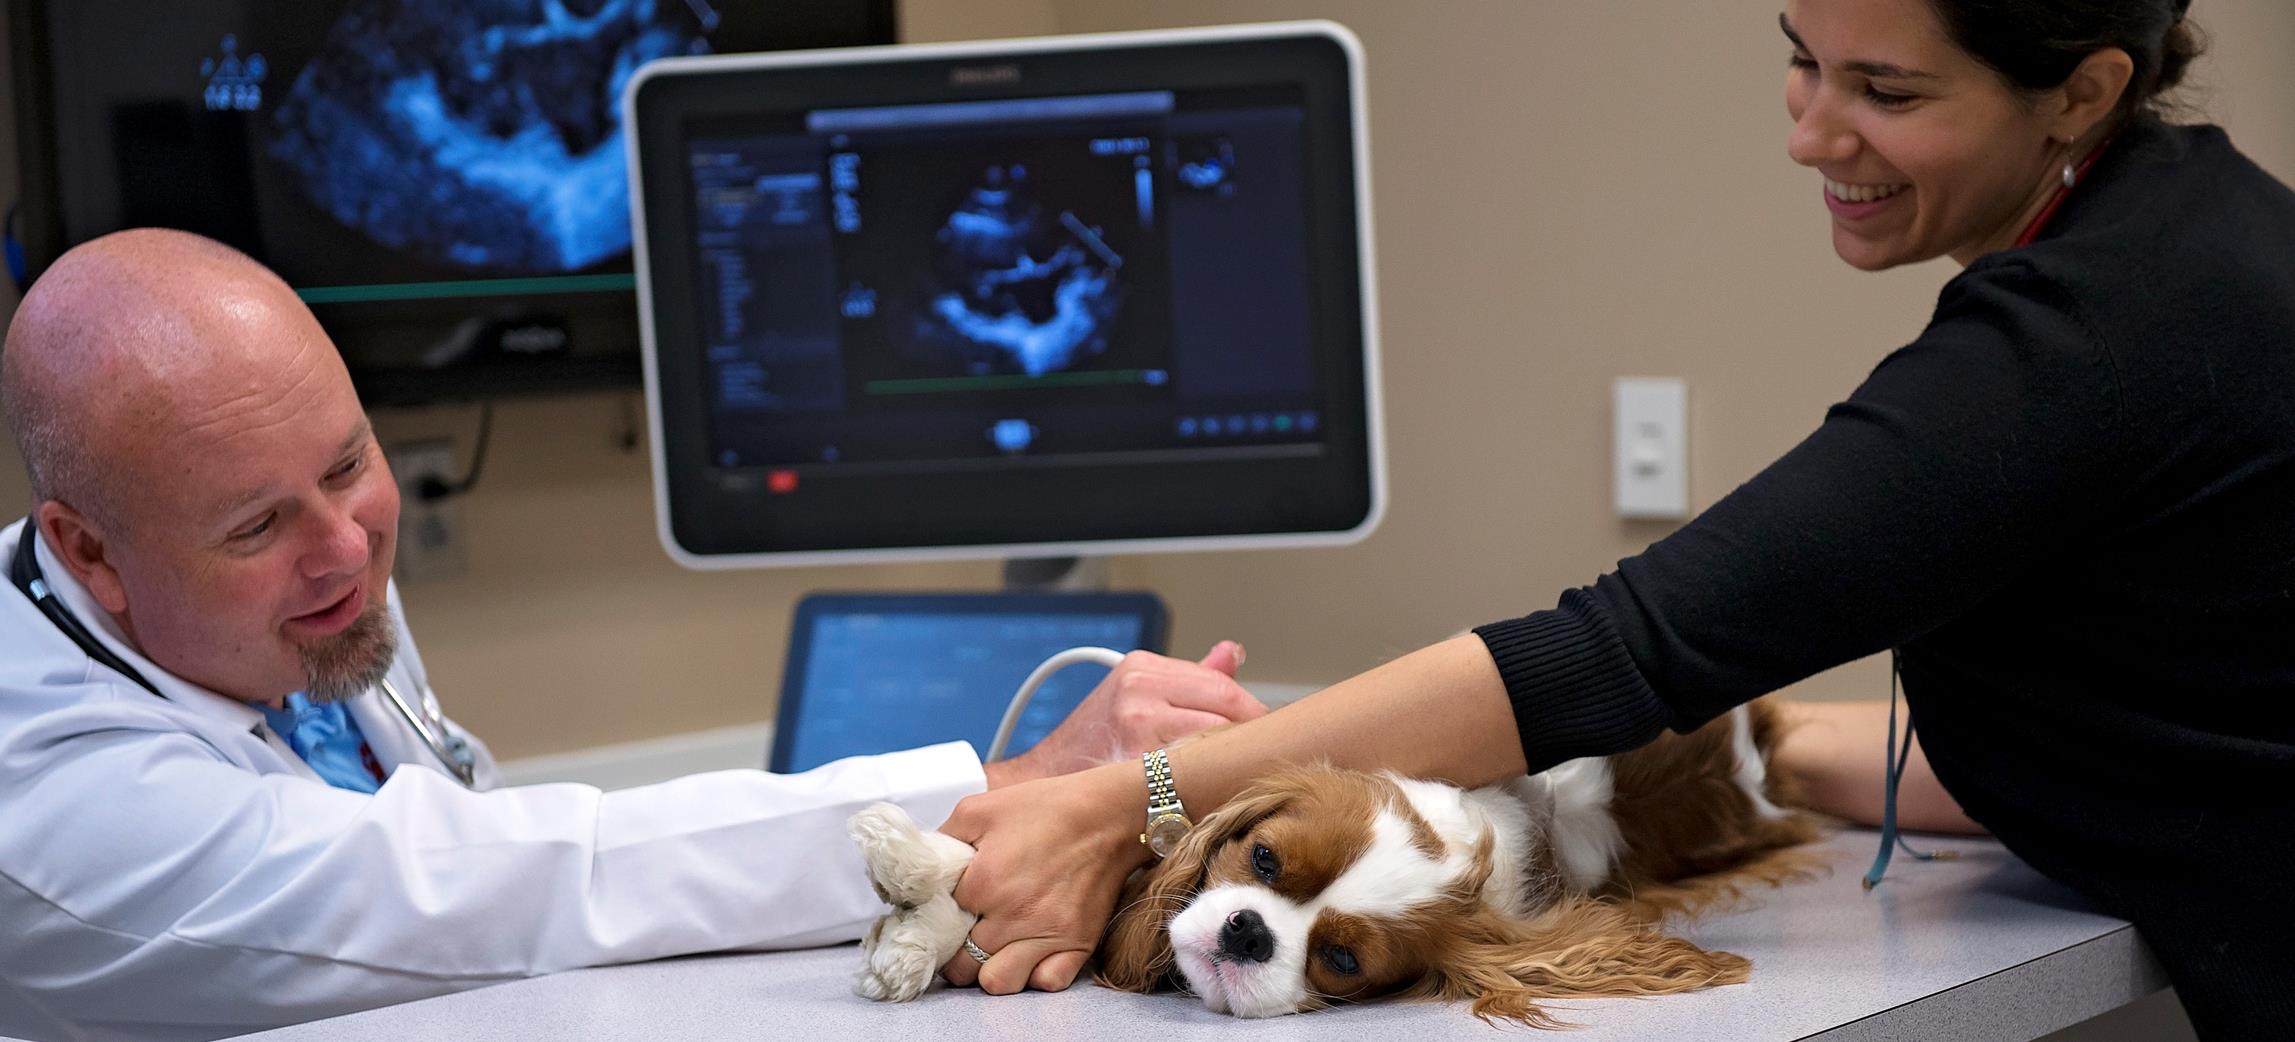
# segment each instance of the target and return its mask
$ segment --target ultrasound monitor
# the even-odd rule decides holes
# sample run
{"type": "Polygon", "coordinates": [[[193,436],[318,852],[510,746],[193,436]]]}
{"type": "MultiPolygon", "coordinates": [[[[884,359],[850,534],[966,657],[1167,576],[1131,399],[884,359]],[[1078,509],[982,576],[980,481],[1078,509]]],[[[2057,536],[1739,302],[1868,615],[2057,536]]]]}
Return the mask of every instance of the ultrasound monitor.
{"type": "Polygon", "coordinates": [[[11,265],[25,284],[69,247],[124,227],[159,226],[198,232],[244,250],[277,272],[314,309],[369,406],[638,385],[641,371],[619,92],[640,63],[659,56],[890,43],[896,38],[893,0],[168,0],[11,0],[6,6],[22,191],[11,265]]]}
{"type": "Polygon", "coordinates": [[[655,61],[639,71],[624,97],[658,520],[666,549],[689,567],[717,567],[987,556],[1018,557],[1351,543],[1377,525],[1384,499],[1359,47],[1350,33],[1326,22],[655,61]]]}

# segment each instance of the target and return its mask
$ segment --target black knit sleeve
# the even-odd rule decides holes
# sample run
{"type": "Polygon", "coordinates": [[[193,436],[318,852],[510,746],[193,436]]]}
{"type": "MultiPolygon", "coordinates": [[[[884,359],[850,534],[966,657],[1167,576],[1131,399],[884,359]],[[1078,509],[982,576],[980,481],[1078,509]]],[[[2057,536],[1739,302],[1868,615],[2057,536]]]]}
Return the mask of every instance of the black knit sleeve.
{"type": "Polygon", "coordinates": [[[1572,758],[1624,751],[1654,737],[1662,726],[1687,731],[1744,701],[1832,666],[1900,644],[1978,603],[2036,558],[2075,543],[2095,503],[2113,487],[2121,398],[2108,351],[2061,288],[2016,260],[1988,260],[1946,285],[1931,325],[1916,342],[1892,354],[1797,447],[1682,528],[1586,587],[1566,593],[1556,609],[1478,628],[1506,682],[1532,771],[1572,758]]]}

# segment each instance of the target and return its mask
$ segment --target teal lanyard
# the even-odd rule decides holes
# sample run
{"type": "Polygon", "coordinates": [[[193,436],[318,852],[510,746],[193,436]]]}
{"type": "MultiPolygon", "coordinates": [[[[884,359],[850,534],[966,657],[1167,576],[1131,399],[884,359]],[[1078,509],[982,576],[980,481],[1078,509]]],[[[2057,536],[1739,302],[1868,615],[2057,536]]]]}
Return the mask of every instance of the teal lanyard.
{"type": "Polygon", "coordinates": [[[1899,695],[1900,653],[1892,648],[1890,653],[1891,683],[1888,738],[1885,748],[1884,778],[1885,790],[1880,847],[1872,864],[1862,880],[1863,890],[1870,891],[1881,881],[1896,848],[1901,846],[1907,854],[1921,861],[1952,860],[1958,856],[1956,851],[1919,851],[1908,844],[1897,831],[1897,801],[1899,788],[1914,739],[1914,723],[1907,715],[1901,746],[1897,734],[1897,706],[1899,695]]]}

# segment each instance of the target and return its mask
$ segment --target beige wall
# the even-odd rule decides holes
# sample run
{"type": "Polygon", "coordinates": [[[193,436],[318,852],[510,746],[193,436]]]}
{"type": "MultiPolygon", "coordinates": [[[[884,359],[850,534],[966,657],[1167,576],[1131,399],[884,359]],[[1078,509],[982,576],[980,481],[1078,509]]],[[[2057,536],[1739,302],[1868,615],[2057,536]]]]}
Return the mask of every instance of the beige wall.
{"type": "MultiPolygon", "coordinates": [[[[1394,501],[1386,527],[1355,549],[1129,558],[1115,563],[1118,584],[1153,586],[1174,606],[1179,651],[1233,635],[1252,649],[1246,680],[1330,681],[1480,621],[1540,608],[1667,530],[1609,515],[1607,386],[1616,375],[1680,375],[1691,387],[1692,503],[1709,504],[1796,440],[1888,350],[1917,334],[1946,266],[1861,276],[1832,259],[1812,177],[1783,158],[1782,46],[1769,5],[1529,0],[1430,3],[1201,0],[904,0],[908,38],[927,40],[1306,17],[1333,17],[1356,29],[1367,49],[1394,501]]],[[[805,590],[832,587],[986,588],[995,576],[985,564],[694,575],[670,565],[654,541],[645,456],[616,446],[627,394],[504,403],[483,485],[466,503],[468,575],[403,589],[430,670],[452,711],[513,757],[767,718],[789,610],[805,590]]],[[[2295,178],[2295,72],[2280,52],[2295,39],[2295,8],[2281,0],[2201,0],[2194,15],[2219,32],[2208,107],[2265,166],[2295,178]]],[[[377,417],[386,439],[469,432],[474,411],[458,408],[377,417]]],[[[1812,694],[1880,695],[1886,677],[1869,663],[1817,681],[1812,694]]],[[[20,468],[0,458],[0,502],[23,502],[20,468]]]]}
{"type": "MultiPolygon", "coordinates": [[[[1562,587],[1583,583],[1667,530],[1610,515],[1608,385],[1617,375],[1680,375],[1690,386],[1692,507],[1709,505],[1803,436],[1887,351],[1917,335],[1950,262],[1876,275],[1857,274],[1832,256],[1813,176],[1784,158],[1783,45],[1771,5],[1515,0],[1405,4],[1386,0],[1058,0],[1052,29],[1067,32],[1314,17],[1340,20],[1362,37],[1367,54],[1393,501],[1386,527],[1352,550],[1137,559],[1124,573],[1161,590],[1176,606],[1180,649],[1240,636],[1262,675],[1332,679],[1480,621],[1549,606],[1562,587]]],[[[2282,0],[2201,0],[2194,13],[2220,40],[2201,101],[2251,154],[2285,178],[2295,178],[2295,73],[2283,53],[2295,40],[2295,7],[2282,0]]],[[[1807,695],[1885,695],[1886,670],[1871,660],[1802,686],[1807,695]]]]}

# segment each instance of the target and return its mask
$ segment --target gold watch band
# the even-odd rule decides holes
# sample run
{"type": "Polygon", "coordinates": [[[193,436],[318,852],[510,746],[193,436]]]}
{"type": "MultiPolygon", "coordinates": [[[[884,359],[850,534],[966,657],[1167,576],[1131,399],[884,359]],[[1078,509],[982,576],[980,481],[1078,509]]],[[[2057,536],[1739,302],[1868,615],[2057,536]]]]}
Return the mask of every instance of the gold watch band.
{"type": "Polygon", "coordinates": [[[1158,858],[1169,856],[1177,847],[1192,825],[1178,796],[1166,749],[1156,749],[1142,754],[1142,764],[1148,788],[1148,803],[1144,829],[1140,835],[1141,842],[1158,858]]]}
{"type": "Polygon", "coordinates": [[[1159,809],[1168,808],[1177,809],[1180,804],[1169,763],[1167,749],[1156,749],[1143,754],[1143,766],[1149,791],[1149,811],[1152,817],[1159,809]]]}

